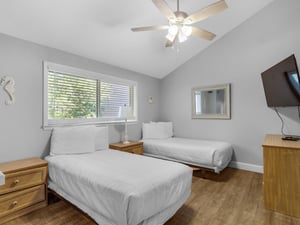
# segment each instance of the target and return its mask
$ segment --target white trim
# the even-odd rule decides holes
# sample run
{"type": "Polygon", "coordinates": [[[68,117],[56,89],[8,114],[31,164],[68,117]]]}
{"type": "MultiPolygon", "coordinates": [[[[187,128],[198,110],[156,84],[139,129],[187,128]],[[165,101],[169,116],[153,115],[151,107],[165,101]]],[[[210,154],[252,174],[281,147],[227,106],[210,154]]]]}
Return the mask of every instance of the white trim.
{"type": "Polygon", "coordinates": [[[43,127],[48,126],[48,71],[47,64],[44,60],[43,67],[43,127]]]}
{"type": "Polygon", "coordinates": [[[238,169],[250,171],[259,173],[263,173],[263,166],[261,165],[251,164],[240,162],[235,161],[231,161],[229,165],[229,167],[238,169]]]}
{"type": "Polygon", "coordinates": [[[47,61],[44,61],[44,72],[53,71],[51,72],[65,73],[74,76],[85,77],[87,78],[101,80],[106,82],[110,82],[115,84],[126,85],[132,85],[137,86],[137,82],[132,80],[124,79],[117,77],[100,73],[82,69],[74,67],[58,64],[47,61]]]}
{"type": "MultiPolygon", "coordinates": [[[[79,126],[92,125],[101,126],[106,125],[104,126],[115,125],[124,125],[125,122],[123,121],[112,121],[108,122],[100,122],[96,123],[96,122],[91,123],[87,123],[69,124],[53,124],[42,126],[41,128],[45,130],[52,130],[53,128],[60,127],[66,127],[79,126]]],[[[139,122],[131,120],[133,121],[127,121],[128,125],[135,125],[139,122]]]]}

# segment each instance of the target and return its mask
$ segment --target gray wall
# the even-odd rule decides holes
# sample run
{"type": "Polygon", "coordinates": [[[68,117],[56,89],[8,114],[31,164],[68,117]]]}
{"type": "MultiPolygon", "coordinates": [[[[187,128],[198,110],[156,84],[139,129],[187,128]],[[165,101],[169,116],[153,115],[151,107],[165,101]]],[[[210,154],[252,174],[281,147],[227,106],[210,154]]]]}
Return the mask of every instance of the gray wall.
{"type": "MultiPolygon", "coordinates": [[[[153,78],[67,53],[58,50],[45,47],[0,34],[0,77],[6,75],[14,77],[16,82],[16,104],[9,106],[5,106],[4,101],[8,97],[0,90],[0,162],[35,156],[44,156],[49,150],[49,144],[50,130],[42,130],[42,61],[45,60],[133,80],[138,82],[139,96],[138,94],[139,123],[129,126],[130,139],[139,139],[141,134],[141,122],[158,120],[173,121],[176,136],[230,141],[234,146],[235,151],[234,160],[243,163],[262,165],[262,155],[261,144],[266,133],[280,133],[280,121],[273,110],[267,107],[264,96],[260,73],[294,52],[300,63],[300,31],[299,27],[300,15],[300,2],[296,0],[276,0],[276,1],[201,53],[192,59],[161,81],[153,78]],[[191,88],[197,86],[215,85],[225,83],[232,83],[232,120],[191,120],[191,88]],[[147,100],[148,96],[153,96],[154,104],[148,104],[147,100]]],[[[286,125],[286,132],[300,135],[299,121],[296,108],[283,108],[279,110],[284,118],[286,125]]],[[[120,141],[120,134],[123,130],[123,126],[110,126],[110,142],[120,141]]]]}
{"type": "MultiPolygon", "coordinates": [[[[48,153],[49,149],[49,139],[51,131],[42,129],[42,116],[43,100],[42,79],[43,75],[42,64],[43,60],[80,68],[106,74],[137,81],[138,83],[138,113],[139,123],[128,126],[129,138],[136,140],[140,138],[141,132],[141,121],[157,120],[159,107],[159,80],[146,76],[98,62],[57,50],[35,44],[0,34],[0,78],[5,75],[14,77],[16,84],[16,89],[15,93],[16,99],[16,104],[9,106],[5,106],[4,102],[7,98],[6,94],[0,89],[0,162],[7,161],[36,156],[39,157],[48,153]],[[149,96],[153,96],[154,104],[148,104],[147,100],[149,96]]],[[[119,140],[124,127],[120,125],[118,126],[110,126],[110,142],[115,142],[119,140]]]]}
{"type": "MultiPolygon", "coordinates": [[[[167,76],[161,83],[161,104],[160,119],[174,122],[175,136],[221,140],[228,141],[234,145],[234,160],[240,163],[262,165],[262,144],[265,134],[270,133],[279,134],[281,126],[280,120],[272,109],[267,107],[260,75],[263,71],[294,53],[298,61],[298,68],[300,60],[300,0],[276,0],[272,4],[219,40],[213,45],[167,76]],[[232,99],[232,120],[191,120],[191,88],[197,86],[215,85],[225,83],[232,83],[232,99]]],[[[300,135],[299,120],[296,107],[281,108],[279,112],[283,115],[286,125],[286,132],[300,135]]]]}

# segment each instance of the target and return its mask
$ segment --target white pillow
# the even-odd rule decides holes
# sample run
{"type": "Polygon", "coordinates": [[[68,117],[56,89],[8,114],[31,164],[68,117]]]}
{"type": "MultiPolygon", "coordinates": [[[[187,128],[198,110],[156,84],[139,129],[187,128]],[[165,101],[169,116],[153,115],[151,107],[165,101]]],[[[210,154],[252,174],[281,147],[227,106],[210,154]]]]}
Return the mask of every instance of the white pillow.
{"type": "Polygon", "coordinates": [[[143,139],[165,139],[169,138],[173,136],[173,127],[172,122],[152,122],[148,123],[143,123],[143,139]]]}
{"type": "Polygon", "coordinates": [[[108,128],[106,127],[96,127],[95,145],[96,152],[98,150],[103,150],[108,149],[109,144],[108,137],[108,128]]]}
{"type": "Polygon", "coordinates": [[[164,128],[161,129],[165,129],[166,133],[167,131],[168,138],[171,137],[173,137],[174,136],[173,131],[173,126],[172,122],[157,122],[157,123],[164,128]]]}
{"type": "Polygon", "coordinates": [[[74,127],[64,127],[54,128],[52,133],[50,151],[50,155],[74,154],[89,153],[95,151],[95,139],[97,128],[94,126],[78,126],[74,127]]]}

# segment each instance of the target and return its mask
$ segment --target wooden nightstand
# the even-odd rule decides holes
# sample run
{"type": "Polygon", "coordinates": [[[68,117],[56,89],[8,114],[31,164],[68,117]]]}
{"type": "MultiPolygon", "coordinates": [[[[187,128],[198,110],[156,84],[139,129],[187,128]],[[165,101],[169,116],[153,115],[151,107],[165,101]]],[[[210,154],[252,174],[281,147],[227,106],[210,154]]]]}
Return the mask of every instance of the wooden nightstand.
{"type": "Polygon", "coordinates": [[[0,186],[0,224],[10,220],[28,213],[37,209],[47,206],[47,175],[48,165],[47,161],[37,158],[31,158],[27,159],[8,162],[4,163],[0,163],[0,169],[5,175],[5,184],[0,186]]]}
{"type": "Polygon", "coordinates": [[[142,155],[143,153],[143,142],[130,141],[130,143],[128,144],[123,144],[122,142],[114,143],[109,145],[109,148],[113,149],[127,152],[131,153],[138,154],[142,155]]]}

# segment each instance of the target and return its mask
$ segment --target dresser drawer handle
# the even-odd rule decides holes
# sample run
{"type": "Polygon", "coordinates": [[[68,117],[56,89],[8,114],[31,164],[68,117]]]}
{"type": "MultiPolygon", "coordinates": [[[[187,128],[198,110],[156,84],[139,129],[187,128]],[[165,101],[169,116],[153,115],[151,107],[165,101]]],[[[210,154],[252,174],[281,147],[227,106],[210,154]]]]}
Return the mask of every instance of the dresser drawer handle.
{"type": "Polygon", "coordinates": [[[17,178],[15,181],[14,181],[15,186],[16,185],[20,182],[17,178]]]}
{"type": "Polygon", "coordinates": [[[13,207],[17,205],[19,203],[16,201],[15,200],[12,204],[13,207]]]}

